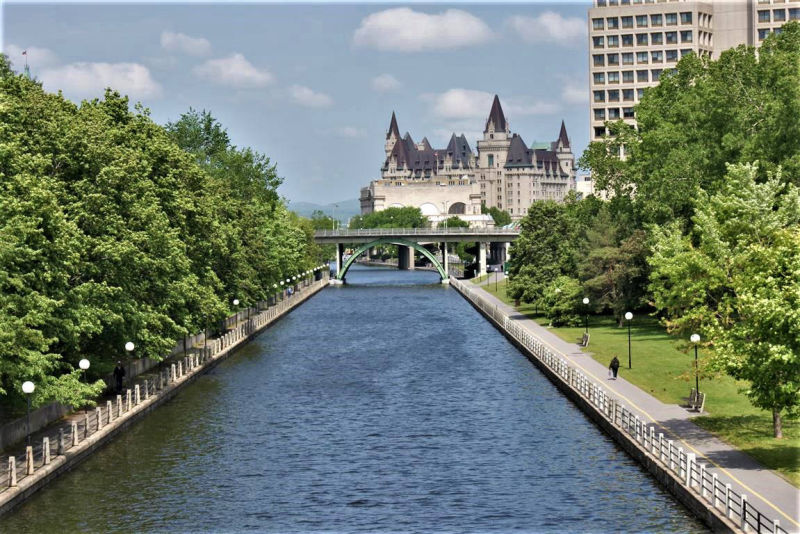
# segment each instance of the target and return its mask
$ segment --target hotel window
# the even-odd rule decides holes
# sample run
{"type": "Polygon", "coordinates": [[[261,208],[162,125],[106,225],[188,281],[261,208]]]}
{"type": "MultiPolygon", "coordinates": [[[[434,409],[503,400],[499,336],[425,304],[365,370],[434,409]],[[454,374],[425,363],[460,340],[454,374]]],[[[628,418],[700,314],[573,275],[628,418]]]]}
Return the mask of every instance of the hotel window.
{"type": "Polygon", "coordinates": [[[610,66],[615,65],[619,65],[619,54],[614,53],[612,54],[608,54],[607,57],[608,65],[610,66]]]}
{"type": "Polygon", "coordinates": [[[758,13],[758,22],[762,23],[765,22],[770,22],[770,14],[769,10],[759,10],[758,13]]]}
{"type": "Polygon", "coordinates": [[[662,63],[663,61],[663,52],[661,51],[652,51],[651,53],[652,59],[652,63],[662,63]]]}
{"type": "Polygon", "coordinates": [[[623,89],[622,92],[623,101],[633,101],[634,99],[634,90],[632,89],[623,89]]]}
{"type": "Polygon", "coordinates": [[[633,65],[634,63],[634,57],[633,53],[623,53],[622,56],[622,64],[625,65],[633,65]]]}
{"type": "Polygon", "coordinates": [[[611,72],[608,72],[608,83],[619,83],[619,72],[615,71],[611,72]]]}
{"type": "Polygon", "coordinates": [[[603,48],[604,38],[601,36],[596,36],[594,37],[593,38],[593,44],[594,48],[603,48]]]}
{"type": "Polygon", "coordinates": [[[674,49],[670,50],[666,50],[666,58],[667,62],[676,62],[678,59],[678,51],[674,49]]]}
{"type": "Polygon", "coordinates": [[[593,73],[593,79],[595,84],[604,84],[605,82],[605,74],[601,72],[597,73],[593,73]]]}
{"type": "Polygon", "coordinates": [[[618,29],[619,27],[619,21],[617,17],[611,17],[607,18],[607,23],[608,29],[618,29]]]}
{"type": "Polygon", "coordinates": [[[667,44],[677,44],[678,42],[678,36],[677,32],[673,31],[671,32],[667,32],[665,33],[666,41],[667,44]]]}
{"type": "Polygon", "coordinates": [[[637,82],[648,82],[649,80],[649,75],[647,70],[638,70],[637,73],[637,82]]]}
{"type": "Polygon", "coordinates": [[[681,49],[680,54],[681,52],[681,57],[685,56],[693,52],[693,50],[691,49],[681,49]]]}
{"type": "Polygon", "coordinates": [[[638,33],[640,34],[636,34],[636,40],[637,46],[647,46],[648,44],[648,34],[646,33],[638,33]]]}
{"type": "Polygon", "coordinates": [[[620,118],[620,112],[619,108],[609,108],[608,111],[609,120],[615,120],[620,118]]]}
{"type": "Polygon", "coordinates": [[[659,81],[662,70],[660,69],[654,69],[651,71],[652,77],[652,79],[655,83],[655,81],[659,81]]]}
{"type": "Polygon", "coordinates": [[[608,101],[611,102],[618,102],[619,100],[619,90],[609,90],[608,93],[608,101]]]}
{"type": "Polygon", "coordinates": [[[622,74],[622,79],[623,83],[633,83],[634,79],[634,75],[633,71],[623,71],[622,74]]]}
{"type": "Polygon", "coordinates": [[[607,37],[607,45],[609,48],[614,47],[619,47],[619,37],[615,35],[613,35],[607,37]]]}
{"type": "Polygon", "coordinates": [[[651,36],[651,44],[656,45],[662,45],[663,43],[663,34],[660,32],[656,33],[652,33],[651,36]]]}
{"type": "Polygon", "coordinates": [[[631,46],[633,46],[633,34],[624,34],[621,36],[622,40],[622,46],[626,47],[631,46]]]}
{"type": "Polygon", "coordinates": [[[667,26],[676,25],[677,25],[677,13],[668,13],[666,14],[665,15],[665,22],[667,26]]]}
{"type": "Polygon", "coordinates": [[[647,15],[639,15],[635,17],[636,19],[636,26],[639,27],[647,27],[648,25],[647,15]]]}
{"type": "Polygon", "coordinates": [[[594,101],[595,102],[604,102],[605,100],[605,92],[601,90],[599,91],[593,91],[594,101]]]}
{"type": "Polygon", "coordinates": [[[623,109],[623,118],[627,119],[631,119],[635,118],[634,112],[634,108],[632,107],[626,107],[624,108],[623,109]]]}
{"type": "Polygon", "coordinates": [[[765,40],[768,34],[769,34],[769,30],[767,29],[759,29],[758,32],[758,37],[759,41],[765,40]]]}
{"type": "Polygon", "coordinates": [[[800,20],[800,8],[790,8],[789,11],[789,19],[792,20],[800,20]]]}
{"type": "Polygon", "coordinates": [[[603,30],[604,28],[604,22],[602,18],[594,18],[592,19],[593,25],[593,29],[596,30],[603,30]]]}
{"type": "Polygon", "coordinates": [[[684,43],[691,43],[693,38],[692,36],[693,32],[690,30],[686,30],[688,31],[682,31],[680,32],[681,42],[684,43]]]}
{"type": "Polygon", "coordinates": [[[786,13],[784,9],[775,9],[777,10],[773,10],[773,21],[777,22],[781,22],[786,21],[786,13]]]}
{"type": "Polygon", "coordinates": [[[633,17],[631,16],[625,16],[621,17],[622,27],[623,28],[633,28],[633,17]]]}
{"type": "Polygon", "coordinates": [[[681,24],[691,24],[692,22],[692,13],[690,12],[681,12],[680,14],[681,24]]]}
{"type": "Polygon", "coordinates": [[[644,88],[640,88],[638,89],[637,90],[637,99],[640,100],[643,98],[645,89],[644,88]]]}
{"type": "Polygon", "coordinates": [[[662,15],[660,14],[654,14],[650,16],[651,24],[651,26],[661,26],[662,24],[662,15]]]}
{"type": "Polygon", "coordinates": [[[648,54],[645,50],[644,52],[637,52],[637,63],[641,64],[645,64],[648,63],[648,54]]]}
{"type": "Polygon", "coordinates": [[[597,120],[605,120],[605,109],[601,108],[596,108],[598,109],[594,109],[594,119],[597,120]]]}
{"type": "Polygon", "coordinates": [[[593,62],[594,66],[604,66],[605,62],[604,61],[604,55],[602,54],[595,54],[597,55],[593,55],[593,62]]]}
{"type": "Polygon", "coordinates": [[[595,138],[600,138],[604,136],[605,136],[605,128],[604,126],[594,127],[594,134],[595,138]]]}

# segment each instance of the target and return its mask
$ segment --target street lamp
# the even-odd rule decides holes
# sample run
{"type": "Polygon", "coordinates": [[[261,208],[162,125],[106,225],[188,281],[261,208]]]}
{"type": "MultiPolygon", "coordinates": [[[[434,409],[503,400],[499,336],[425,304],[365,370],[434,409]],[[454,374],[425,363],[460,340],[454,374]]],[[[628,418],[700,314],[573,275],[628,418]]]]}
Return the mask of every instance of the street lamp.
{"type": "Polygon", "coordinates": [[[695,368],[696,388],[697,393],[699,394],[699,385],[698,362],[698,343],[700,342],[701,338],[699,334],[694,333],[690,336],[690,340],[694,345],[695,359],[694,364],[695,368]]]}
{"type": "MultiPolygon", "coordinates": [[[[86,379],[86,372],[90,366],[90,362],[88,359],[84,358],[79,361],[79,368],[82,370],[84,381],[88,383],[86,379]]],[[[85,405],[85,414],[88,414],[88,405],[85,405]]],[[[85,434],[86,436],[87,429],[85,429],[85,434]]]]}
{"type": "Polygon", "coordinates": [[[124,347],[128,355],[127,359],[128,361],[128,370],[127,374],[128,380],[128,385],[130,385],[131,375],[131,364],[132,354],[135,348],[135,344],[131,341],[127,341],[124,347]]]}
{"type": "Polygon", "coordinates": [[[588,297],[584,297],[582,303],[586,306],[585,325],[585,333],[588,334],[588,329],[589,313],[588,306],[589,302],[590,302],[588,297]]]}
{"type": "Polygon", "coordinates": [[[30,435],[30,412],[31,402],[30,397],[35,389],[35,384],[30,381],[25,381],[22,385],[22,391],[26,394],[27,398],[27,414],[26,418],[27,434],[26,443],[27,441],[27,446],[31,446],[30,435]]]}
{"type": "Polygon", "coordinates": [[[443,218],[444,216],[444,227],[446,231],[447,229],[447,221],[448,207],[447,209],[448,200],[446,200],[442,203],[444,207],[443,218]]]}
{"type": "Polygon", "coordinates": [[[627,321],[628,331],[628,343],[629,369],[633,368],[632,367],[631,360],[631,321],[634,315],[630,312],[626,312],[624,316],[627,321]]]}

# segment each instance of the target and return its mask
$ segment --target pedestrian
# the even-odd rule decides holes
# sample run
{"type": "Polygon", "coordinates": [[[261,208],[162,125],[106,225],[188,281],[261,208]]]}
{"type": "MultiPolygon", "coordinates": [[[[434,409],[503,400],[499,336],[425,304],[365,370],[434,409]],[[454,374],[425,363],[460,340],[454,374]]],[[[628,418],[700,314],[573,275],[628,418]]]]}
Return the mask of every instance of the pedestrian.
{"type": "Polygon", "coordinates": [[[611,361],[609,368],[610,372],[610,375],[612,375],[612,378],[616,380],[618,371],[620,364],[619,359],[615,356],[614,356],[611,361]]]}
{"type": "Polygon", "coordinates": [[[118,361],[116,366],[113,372],[113,375],[115,379],[116,387],[116,393],[119,394],[122,392],[123,379],[126,373],[121,361],[118,361]]]}

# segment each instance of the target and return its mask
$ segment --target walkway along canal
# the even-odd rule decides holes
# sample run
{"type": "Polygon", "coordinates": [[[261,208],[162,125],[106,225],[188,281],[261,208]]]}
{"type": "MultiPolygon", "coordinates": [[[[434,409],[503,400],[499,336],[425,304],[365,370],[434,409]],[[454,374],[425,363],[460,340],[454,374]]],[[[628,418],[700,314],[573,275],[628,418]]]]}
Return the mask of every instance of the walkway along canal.
{"type": "Polygon", "coordinates": [[[327,288],[195,381],[177,396],[1,520],[3,532],[97,531],[178,532],[256,531],[283,532],[335,531],[498,532],[516,531],[699,532],[706,529],[555,388],[525,357],[455,291],[440,284],[435,273],[352,267],[346,286],[327,288]]]}

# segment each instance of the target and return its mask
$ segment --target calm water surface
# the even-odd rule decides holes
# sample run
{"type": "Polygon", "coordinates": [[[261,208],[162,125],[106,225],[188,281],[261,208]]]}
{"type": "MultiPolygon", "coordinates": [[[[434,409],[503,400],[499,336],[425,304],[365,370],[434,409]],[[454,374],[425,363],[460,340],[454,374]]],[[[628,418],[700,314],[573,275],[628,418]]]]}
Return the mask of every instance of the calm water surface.
{"type": "Polygon", "coordinates": [[[537,370],[453,290],[439,285],[436,274],[353,267],[348,276],[349,286],[324,290],[178,396],[0,522],[0,531],[17,533],[74,532],[698,532],[704,528],[560,394],[537,370]]]}

